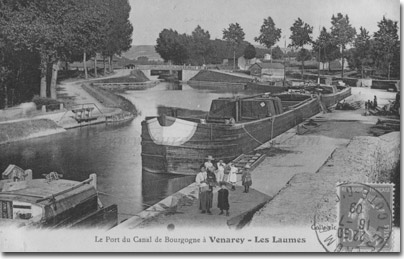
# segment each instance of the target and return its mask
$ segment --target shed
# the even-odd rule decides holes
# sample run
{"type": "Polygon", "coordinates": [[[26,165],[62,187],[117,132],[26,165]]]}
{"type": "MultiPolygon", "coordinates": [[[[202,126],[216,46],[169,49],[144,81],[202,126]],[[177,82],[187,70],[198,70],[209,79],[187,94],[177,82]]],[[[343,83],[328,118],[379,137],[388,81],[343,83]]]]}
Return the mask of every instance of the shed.
{"type": "Polygon", "coordinates": [[[251,65],[249,69],[250,73],[252,76],[261,77],[265,77],[271,79],[283,79],[285,74],[284,73],[284,65],[279,63],[256,63],[252,65],[251,65]]]}

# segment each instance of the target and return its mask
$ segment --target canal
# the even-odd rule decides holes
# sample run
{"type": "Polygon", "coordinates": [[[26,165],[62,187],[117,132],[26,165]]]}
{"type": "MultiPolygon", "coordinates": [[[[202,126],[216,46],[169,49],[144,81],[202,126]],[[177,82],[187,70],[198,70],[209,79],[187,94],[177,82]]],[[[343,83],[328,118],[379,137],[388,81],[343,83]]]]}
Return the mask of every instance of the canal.
{"type": "Polygon", "coordinates": [[[120,221],[131,216],[188,185],[195,180],[193,176],[158,175],[142,172],[141,159],[141,121],[147,116],[153,116],[158,114],[158,106],[176,107],[196,110],[209,111],[211,100],[215,98],[232,96],[236,94],[244,95],[230,90],[218,90],[195,89],[185,84],[181,85],[163,82],[148,90],[136,91],[130,91],[122,95],[135,104],[140,114],[133,121],[120,125],[95,125],[87,127],[72,129],[60,134],[18,142],[0,146],[0,172],[4,171],[9,164],[15,164],[24,169],[33,169],[34,178],[38,178],[45,174],[53,171],[63,174],[63,178],[80,181],[88,178],[89,174],[96,173],[98,177],[98,189],[102,200],[105,205],[116,203],[118,207],[120,221]]]}

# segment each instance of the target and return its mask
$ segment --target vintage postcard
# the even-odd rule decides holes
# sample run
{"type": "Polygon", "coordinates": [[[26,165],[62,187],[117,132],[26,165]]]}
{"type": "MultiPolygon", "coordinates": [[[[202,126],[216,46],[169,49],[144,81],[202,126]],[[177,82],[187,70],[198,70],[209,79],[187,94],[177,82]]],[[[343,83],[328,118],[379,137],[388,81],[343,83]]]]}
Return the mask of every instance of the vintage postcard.
{"type": "Polygon", "coordinates": [[[240,252],[399,253],[401,230],[400,200],[401,122],[400,2],[396,0],[304,0],[204,0],[44,0],[38,1],[0,0],[0,252],[240,252]]]}

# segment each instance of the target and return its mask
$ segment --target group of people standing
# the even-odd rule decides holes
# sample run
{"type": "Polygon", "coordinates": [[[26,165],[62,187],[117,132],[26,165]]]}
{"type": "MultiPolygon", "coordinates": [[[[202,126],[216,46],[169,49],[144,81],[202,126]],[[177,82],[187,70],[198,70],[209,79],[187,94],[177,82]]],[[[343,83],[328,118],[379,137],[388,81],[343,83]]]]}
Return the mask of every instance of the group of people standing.
{"type": "Polygon", "coordinates": [[[374,97],[374,101],[373,102],[369,100],[366,102],[365,103],[365,110],[372,109],[374,109],[378,106],[376,94],[374,97]]]}
{"type": "MultiPolygon", "coordinates": [[[[229,184],[234,192],[237,179],[238,168],[231,162],[226,165],[221,159],[216,164],[212,156],[208,156],[205,162],[200,167],[200,171],[196,176],[196,182],[199,188],[199,208],[202,213],[212,214],[211,210],[213,203],[213,189],[216,187],[220,187],[218,194],[218,200],[217,205],[221,212],[219,215],[223,215],[226,210],[226,216],[229,216],[229,192],[227,187],[229,184]]],[[[249,193],[249,188],[252,184],[252,180],[250,170],[250,166],[246,165],[244,168],[242,176],[242,182],[245,189],[244,192],[249,193]]]]}

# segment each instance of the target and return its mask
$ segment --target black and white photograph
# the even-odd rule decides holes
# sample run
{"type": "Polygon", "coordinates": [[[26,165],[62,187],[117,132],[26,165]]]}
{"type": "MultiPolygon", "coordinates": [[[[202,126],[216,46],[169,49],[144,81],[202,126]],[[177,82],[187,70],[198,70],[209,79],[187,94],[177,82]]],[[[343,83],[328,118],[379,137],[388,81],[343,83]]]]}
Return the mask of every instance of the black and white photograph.
{"type": "Polygon", "coordinates": [[[76,252],[275,253],[401,253],[401,248],[401,172],[401,4],[399,0],[93,0],[0,0],[0,251],[4,253],[17,252],[76,252]]]}

